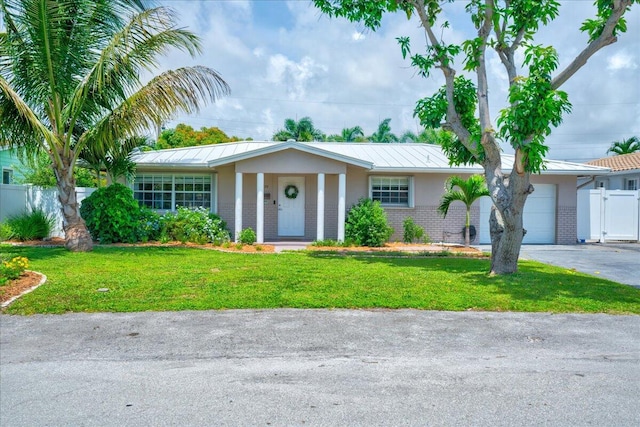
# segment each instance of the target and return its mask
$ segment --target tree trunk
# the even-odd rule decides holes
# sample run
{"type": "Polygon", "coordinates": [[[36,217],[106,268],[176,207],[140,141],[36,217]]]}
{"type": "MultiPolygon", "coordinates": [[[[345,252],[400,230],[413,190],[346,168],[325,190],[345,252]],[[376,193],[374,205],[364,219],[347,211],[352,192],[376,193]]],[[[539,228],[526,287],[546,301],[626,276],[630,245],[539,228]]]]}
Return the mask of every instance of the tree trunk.
{"type": "Polygon", "coordinates": [[[467,206],[466,215],[464,238],[465,238],[465,247],[469,247],[470,245],[470,206],[467,206]]]}
{"type": "Polygon", "coordinates": [[[61,206],[63,217],[63,227],[65,234],[65,247],[71,251],[91,251],[93,248],[93,242],[84,220],[81,217],[79,213],[79,206],[77,200],[75,181],[70,167],[66,166],[63,170],[55,170],[57,177],[58,196],[61,206]]]}
{"type": "Polygon", "coordinates": [[[511,177],[505,179],[492,208],[490,218],[490,230],[492,249],[490,275],[511,274],[517,272],[519,254],[525,232],[523,225],[523,209],[528,195],[534,191],[529,182],[529,174],[519,175],[514,173],[511,177]]]}

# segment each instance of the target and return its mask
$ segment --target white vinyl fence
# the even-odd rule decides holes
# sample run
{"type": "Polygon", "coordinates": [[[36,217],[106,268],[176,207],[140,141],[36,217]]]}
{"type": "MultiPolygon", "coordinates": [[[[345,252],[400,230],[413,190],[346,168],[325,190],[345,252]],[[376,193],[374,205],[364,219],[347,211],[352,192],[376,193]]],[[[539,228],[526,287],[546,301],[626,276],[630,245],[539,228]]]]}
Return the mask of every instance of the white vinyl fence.
{"type": "Polygon", "coordinates": [[[608,190],[602,189],[588,189],[578,191],[577,208],[578,240],[583,241],[598,241],[602,243],[609,241],[639,241],[640,231],[640,191],[626,190],[608,190]]]}
{"type": "MultiPolygon", "coordinates": [[[[9,217],[31,211],[35,209],[40,209],[54,218],[54,227],[51,237],[64,237],[62,216],[57,189],[45,188],[37,187],[29,185],[12,185],[0,184],[0,222],[5,221],[9,217]]],[[[76,190],[77,197],[79,202],[91,194],[96,188],[77,187],[76,190]]]]}

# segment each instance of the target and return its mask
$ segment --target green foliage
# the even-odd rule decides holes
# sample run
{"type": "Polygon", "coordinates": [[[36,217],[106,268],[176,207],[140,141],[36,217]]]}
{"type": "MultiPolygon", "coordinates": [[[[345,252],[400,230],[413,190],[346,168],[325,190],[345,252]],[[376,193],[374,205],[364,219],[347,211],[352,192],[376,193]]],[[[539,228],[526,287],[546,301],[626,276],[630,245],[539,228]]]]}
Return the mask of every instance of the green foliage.
{"type": "Polygon", "coordinates": [[[316,129],[311,118],[309,117],[303,117],[297,122],[293,119],[287,118],[284,123],[284,128],[275,133],[272,138],[275,141],[286,141],[290,139],[297,141],[307,142],[316,141],[322,141],[326,138],[322,130],[316,129]]]}
{"type": "MultiPolygon", "coordinates": [[[[30,184],[41,187],[50,188],[56,186],[56,180],[50,159],[47,154],[42,153],[37,155],[30,161],[25,161],[22,165],[17,168],[22,176],[15,181],[20,184],[30,184]]],[[[77,187],[97,187],[97,181],[90,171],[84,168],[73,169],[77,187]]]]}
{"type": "Polygon", "coordinates": [[[32,240],[41,240],[47,238],[50,234],[54,225],[54,219],[43,211],[44,210],[36,209],[31,212],[10,217],[7,221],[7,224],[11,232],[13,238],[23,241],[32,240]]]}
{"type": "MultiPolygon", "coordinates": [[[[438,210],[445,218],[447,214],[450,206],[455,201],[459,201],[465,204],[468,214],[473,203],[482,196],[491,196],[487,188],[484,176],[480,175],[473,175],[466,179],[454,175],[448,178],[445,184],[445,193],[442,197],[438,210]],[[458,190],[455,189],[457,186],[458,190]]],[[[467,216],[467,223],[464,225],[469,226],[469,216],[467,216]]]]}
{"type": "Polygon", "coordinates": [[[29,264],[29,260],[25,257],[14,257],[9,261],[3,261],[0,257],[0,286],[7,284],[11,280],[19,278],[22,273],[28,268],[29,264]]]}
{"type": "Polygon", "coordinates": [[[82,216],[93,239],[105,244],[121,242],[134,243],[139,240],[139,230],[140,208],[137,201],[133,197],[132,190],[121,184],[116,183],[107,187],[99,189],[83,200],[80,210],[82,216]]]}
{"type": "Polygon", "coordinates": [[[0,242],[12,239],[14,236],[13,230],[11,228],[8,223],[4,222],[3,222],[1,223],[0,224],[0,242]]]}
{"type": "Polygon", "coordinates": [[[412,217],[408,216],[403,221],[403,243],[412,243],[417,240],[417,241],[421,241],[425,235],[424,228],[420,226],[415,223],[412,217]]]}
{"type": "Polygon", "coordinates": [[[136,231],[137,239],[142,242],[155,241],[160,240],[164,231],[163,226],[163,217],[153,210],[152,210],[145,206],[140,206],[138,216],[136,231]]]}
{"type": "Polygon", "coordinates": [[[607,150],[607,154],[612,153],[617,155],[628,154],[640,151],[640,139],[635,136],[625,139],[621,141],[616,141],[612,143],[611,147],[607,150]]]}
{"type": "Polygon", "coordinates": [[[386,214],[379,201],[373,201],[367,198],[363,198],[349,210],[346,220],[345,227],[345,238],[350,241],[359,246],[365,246],[378,247],[383,246],[394,231],[388,224],[386,214]]]}
{"type": "MultiPolygon", "coordinates": [[[[463,76],[455,77],[453,94],[455,107],[463,125],[471,134],[471,139],[474,143],[474,153],[457,138],[445,138],[441,139],[441,145],[451,165],[466,165],[476,163],[481,163],[484,159],[484,150],[480,143],[480,127],[479,122],[475,115],[477,100],[477,90],[473,82],[463,76]]],[[[419,100],[414,110],[414,117],[418,117],[422,125],[428,128],[439,128],[446,119],[448,102],[447,103],[446,87],[441,87],[435,95],[419,100]]]]}
{"type": "Polygon", "coordinates": [[[251,228],[244,228],[240,233],[238,237],[238,241],[243,244],[252,245],[256,242],[257,237],[255,231],[251,228]]]}
{"type": "Polygon", "coordinates": [[[372,134],[368,139],[372,142],[380,142],[384,143],[397,142],[399,138],[394,134],[391,131],[390,123],[391,119],[387,118],[380,122],[378,126],[377,131],[372,134]]]}
{"type": "Polygon", "coordinates": [[[501,111],[497,121],[499,127],[498,136],[510,142],[511,146],[524,152],[524,169],[529,172],[539,173],[544,167],[544,158],[549,148],[544,143],[545,137],[551,134],[551,126],[558,127],[562,121],[562,114],[571,112],[571,105],[565,92],[553,89],[551,82],[551,72],[555,70],[558,64],[557,52],[553,48],[531,45],[526,45],[524,64],[529,66],[529,78],[520,77],[509,87],[509,99],[510,107],[506,108],[501,111]]]}
{"type": "Polygon", "coordinates": [[[169,129],[162,132],[155,146],[156,149],[164,149],[185,147],[215,144],[238,141],[241,139],[235,136],[230,137],[223,131],[216,127],[203,127],[199,130],[194,130],[194,128],[185,124],[178,124],[175,129],[169,129]]]}
{"type": "Polygon", "coordinates": [[[226,229],[226,223],[218,216],[210,212],[204,208],[191,209],[183,207],[178,207],[176,214],[167,213],[163,218],[165,233],[170,239],[182,242],[191,242],[199,244],[211,243],[220,245],[230,240],[229,232],[226,229]]]}

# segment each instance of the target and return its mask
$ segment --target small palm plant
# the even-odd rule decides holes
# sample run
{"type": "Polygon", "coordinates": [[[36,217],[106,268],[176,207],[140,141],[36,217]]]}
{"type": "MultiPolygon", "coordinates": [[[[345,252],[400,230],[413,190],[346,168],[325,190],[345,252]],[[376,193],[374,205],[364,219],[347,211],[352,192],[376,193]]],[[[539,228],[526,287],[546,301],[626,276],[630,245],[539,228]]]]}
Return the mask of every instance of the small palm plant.
{"type": "Polygon", "coordinates": [[[481,175],[472,175],[466,180],[458,176],[451,176],[445,183],[445,193],[442,197],[438,210],[445,218],[447,214],[450,206],[455,201],[462,201],[466,206],[465,239],[465,246],[470,246],[470,213],[472,204],[481,197],[490,195],[486,185],[485,178],[481,175]],[[455,189],[457,186],[458,190],[455,189]]]}

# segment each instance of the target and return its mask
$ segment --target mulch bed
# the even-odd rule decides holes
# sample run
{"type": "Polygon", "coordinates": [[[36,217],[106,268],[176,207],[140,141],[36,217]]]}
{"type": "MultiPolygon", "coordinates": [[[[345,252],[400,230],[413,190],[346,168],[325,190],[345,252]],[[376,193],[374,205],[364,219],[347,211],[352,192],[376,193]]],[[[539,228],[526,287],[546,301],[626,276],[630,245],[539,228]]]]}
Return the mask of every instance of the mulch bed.
{"type": "Polygon", "coordinates": [[[3,286],[0,286],[0,304],[2,304],[14,297],[19,295],[23,292],[37,285],[42,280],[42,275],[38,273],[30,271],[25,271],[19,278],[11,281],[7,284],[3,286]]]}

